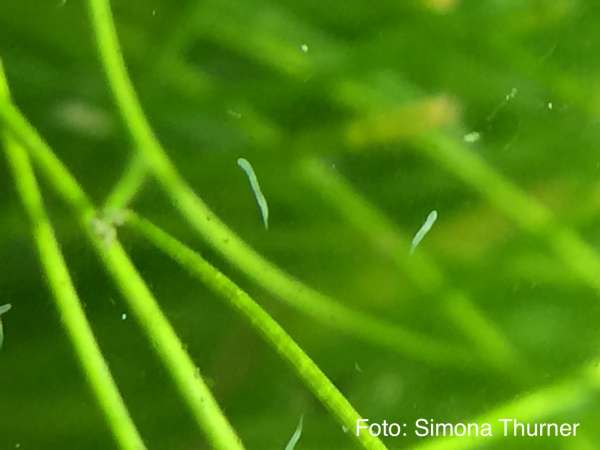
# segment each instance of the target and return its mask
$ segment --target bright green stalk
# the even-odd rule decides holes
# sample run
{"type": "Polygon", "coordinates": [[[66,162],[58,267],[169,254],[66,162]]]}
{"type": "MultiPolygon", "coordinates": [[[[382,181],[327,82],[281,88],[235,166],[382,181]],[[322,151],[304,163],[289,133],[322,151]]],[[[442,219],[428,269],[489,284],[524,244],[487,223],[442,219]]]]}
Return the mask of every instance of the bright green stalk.
{"type": "MultiPolygon", "coordinates": [[[[595,290],[600,291],[600,258],[594,250],[575,233],[566,227],[555,225],[552,215],[545,207],[522,191],[491,168],[478,156],[460,142],[441,133],[428,133],[419,143],[419,147],[433,159],[441,163],[465,182],[473,186],[508,216],[514,220],[524,229],[543,238],[554,251],[557,256],[584,282],[595,290]]],[[[364,96],[364,103],[353,105],[355,109],[363,110],[367,103],[380,110],[380,100],[388,95],[385,91],[381,96],[372,96],[373,87],[358,83],[358,89],[364,96]]],[[[180,52],[190,38],[191,32],[182,35],[174,48],[180,52]]],[[[260,60],[260,55],[252,51],[245,52],[254,58],[260,60]]],[[[274,34],[271,39],[276,40],[282,37],[274,34]]],[[[327,42],[328,46],[334,48],[332,42],[327,42]]],[[[331,98],[335,102],[339,102],[339,98],[331,98]]],[[[341,48],[337,48],[338,53],[343,53],[341,48]]],[[[329,91],[336,92],[336,88],[329,91]]]]}
{"type": "MultiPolygon", "coordinates": [[[[433,133],[420,139],[417,144],[422,151],[452,172],[460,179],[473,187],[506,215],[518,224],[521,228],[544,241],[573,273],[591,288],[600,291],[600,258],[595,250],[591,247],[574,232],[556,221],[551,211],[485,163],[479,156],[457,140],[439,133],[433,133]]],[[[431,450],[442,450],[449,447],[432,446],[431,450]]],[[[585,438],[581,445],[585,445],[585,438]]],[[[423,448],[429,450],[428,446],[423,448]]]]}
{"type": "MultiPolygon", "coordinates": [[[[443,308],[457,326],[470,338],[486,360],[496,368],[504,371],[509,375],[525,382],[533,377],[533,370],[519,356],[502,334],[487,320],[466,295],[450,286],[439,268],[421,251],[407,258],[410,243],[385,216],[370,205],[367,200],[362,198],[338,175],[315,157],[308,157],[301,161],[300,168],[307,181],[315,186],[330,203],[336,207],[345,218],[373,242],[374,246],[389,254],[396,264],[404,270],[418,287],[433,297],[439,297],[443,308]]],[[[583,436],[578,436],[574,444],[584,448],[589,444],[583,436]]],[[[448,449],[452,447],[440,447],[439,450],[448,449]]],[[[433,448],[438,449],[437,444],[432,444],[433,448]]],[[[491,412],[487,417],[494,417],[491,412]]],[[[561,405],[557,399],[556,405],[561,405]]],[[[482,423],[479,418],[476,423],[482,423]]]]}
{"type": "Polygon", "coordinates": [[[96,237],[93,241],[107,268],[124,296],[128,301],[130,307],[145,330],[160,358],[172,376],[182,396],[190,408],[198,425],[202,428],[213,448],[221,450],[243,450],[243,446],[203,379],[199,370],[183,347],[182,343],[161,310],[149,289],[119,242],[106,243],[96,237]]]}
{"type": "Polygon", "coordinates": [[[26,152],[15,141],[5,140],[5,148],[20,196],[30,218],[42,266],[62,321],[77,355],[78,360],[117,443],[121,449],[138,450],[146,448],[129,414],[93,334],[82,307],[51,225],[45,212],[37,185],[26,152]]]}
{"type": "Polygon", "coordinates": [[[114,26],[109,2],[105,0],[87,0],[99,52],[113,95],[136,146],[143,155],[149,168],[173,203],[183,216],[203,238],[230,262],[265,289],[302,312],[326,324],[378,345],[407,354],[418,359],[434,363],[451,363],[470,358],[459,350],[450,349],[416,334],[363,314],[356,313],[324,295],[308,287],[265,259],[250,247],[222,222],[193,191],[180,175],[155,136],[147,121],[127,73],[114,26]]]}
{"type": "Polygon", "coordinates": [[[446,437],[433,439],[408,448],[408,450],[468,450],[489,445],[492,441],[500,438],[505,439],[503,435],[503,424],[497,419],[514,418],[522,422],[539,422],[545,419],[559,416],[563,413],[573,410],[583,405],[600,390],[600,365],[595,363],[586,367],[575,376],[565,381],[539,389],[493,409],[471,420],[467,420],[463,422],[488,423],[492,425],[493,437],[446,437]]]}
{"type": "MultiPolygon", "coordinates": [[[[459,141],[447,136],[440,132],[430,132],[417,142],[420,149],[454,173],[458,177],[478,190],[508,216],[515,221],[524,229],[543,238],[554,251],[557,256],[584,282],[595,290],[600,291],[600,258],[596,252],[575,233],[566,227],[555,224],[551,213],[541,204],[526,194],[491,168],[477,155],[459,141]]],[[[388,92],[380,92],[381,95],[374,95],[378,88],[358,82],[356,88],[363,96],[363,102],[353,104],[352,108],[361,113],[367,104],[377,110],[381,109],[381,100],[389,97],[388,92]]],[[[261,60],[261,55],[254,51],[244,51],[257,60],[261,60]]],[[[182,43],[189,37],[180,39],[179,48],[183,47],[182,43]]],[[[276,40],[282,37],[274,34],[271,39],[276,40]]],[[[339,103],[340,99],[332,96],[332,101],[339,103]]],[[[337,53],[343,53],[343,48],[337,47],[337,53]]],[[[333,49],[333,42],[327,42],[333,49]]],[[[336,88],[328,90],[336,93],[336,88]]]]}
{"type": "Polygon", "coordinates": [[[126,208],[132,201],[142,188],[147,178],[147,170],[144,162],[139,152],[134,152],[122,175],[107,197],[102,208],[105,212],[116,211],[126,208]]]}
{"type": "Polygon", "coordinates": [[[410,242],[392,222],[363,198],[340,176],[315,157],[308,157],[300,161],[299,168],[305,180],[320,192],[325,199],[342,214],[345,219],[356,228],[370,241],[373,246],[388,255],[401,270],[406,273],[416,286],[429,297],[439,299],[439,304],[452,321],[472,342],[479,350],[482,357],[494,368],[523,379],[523,370],[527,371],[525,364],[501,332],[480,311],[467,295],[451,287],[443,273],[434,262],[421,251],[409,255],[410,242]]]}
{"type": "MultiPolygon", "coordinates": [[[[244,291],[217,269],[210,264],[200,255],[145,219],[132,213],[128,213],[125,223],[174,260],[225,300],[232,308],[242,315],[251,326],[260,333],[267,342],[292,368],[303,382],[332,414],[341,425],[351,430],[355,429],[357,421],[361,418],[344,396],[285,330],[258,304],[244,291]]],[[[366,432],[357,438],[365,449],[383,449],[387,448],[376,438],[372,437],[366,432]]]]}
{"type": "MultiPolygon", "coordinates": [[[[85,376],[114,437],[120,448],[124,450],[141,450],[146,448],[132,420],[88,322],[79,298],[74,286],[54,231],[46,212],[37,182],[26,151],[5,132],[4,139],[5,152],[11,168],[17,189],[30,220],[42,267],[64,326],[85,376]]],[[[0,98],[8,98],[8,89],[0,61],[0,98]]]]}
{"type": "Polygon", "coordinates": [[[523,191],[492,168],[478,155],[463,145],[456,139],[440,134],[432,134],[417,141],[418,148],[478,191],[500,210],[526,231],[544,240],[557,256],[568,267],[585,283],[595,290],[600,291],[600,258],[595,250],[568,228],[557,223],[553,215],[546,207],[523,191]]]}
{"type": "Polygon", "coordinates": [[[95,209],[85,193],[74,178],[18,110],[10,103],[5,101],[0,104],[0,118],[12,134],[30,151],[31,155],[50,183],[73,209],[79,218],[86,235],[97,252],[123,295],[161,360],[174,380],[180,393],[190,409],[199,427],[203,430],[212,446],[220,450],[243,450],[243,446],[233,429],[223,414],[208,387],[148,288],[119,242],[115,239],[108,241],[94,231],[92,224],[96,216],[95,209]]]}

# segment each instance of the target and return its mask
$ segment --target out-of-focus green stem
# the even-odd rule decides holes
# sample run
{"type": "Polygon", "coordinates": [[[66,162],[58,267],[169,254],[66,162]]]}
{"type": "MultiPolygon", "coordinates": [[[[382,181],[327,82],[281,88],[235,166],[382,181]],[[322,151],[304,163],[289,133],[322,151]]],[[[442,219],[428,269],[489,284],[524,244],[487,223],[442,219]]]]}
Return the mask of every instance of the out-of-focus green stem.
{"type": "MultiPolygon", "coordinates": [[[[551,213],[542,205],[486,164],[481,158],[457,139],[451,137],[444,133],[432,130],[417,141],[419,148],[433,159],[439,162],[468,184],[476,189],[525,230],[544,239],[560,259],[577,274],[582,281],[595,290],[600,291],[600,256],[572,230],[556,223],[551,213]]],[[[388,101],[388,114],[394,112],[391,108],[397,101],[389,97],[389,93],[360,81],[354,81],[353,95],[346,96],[346,102],[342,102],[338,96],[332,95],[330,100],[342,107],[349,108],[360,115],[367,107],[382,112],[382,98],[388,101]]],[[[228,41],[227,45],[257,60],[261,60],[261,55],[256,51],[256,47],[240,45],[247,30],[240,27],[232,27],[237,37],[228,41]]],[[[179,52],[193,40],[194,32],[190,27],[187,37],[179,39],[179,52]]],[[[335,49],[335,53],[344,53],[344,47],[335,45],[334,40],[326,40],[327,46],[335,49]]],[[[333,94],[340,91],[340,83],[336,82],[328,91],[333,94]]],[[[560,83],[556,88],[560,91],[573,84],[560,83]]],[[[276,41],[282,35],[272,34],[269,39],[276,41]]],[[[399,85],[407,85],[406,81],[398,78],[399,85]]],[[[294,25],[298,27],[302,25],[301,21],[295,21],[294,25]]],[[[419,95],[419,89],[414,87],[414,95],[419,95]]],[[[199,4],[198,10],[201,10],[203,4],[199,4]]],[[[547,74],[555,72],[546,70],[547,74]]],[[[588,112],[594,108],[586,108],[588,112]]],[[[514,61],[520,61],[518,56],[514,61]]],[[[400,122],[396,127],[402,127],[400,122]]],[[[585,95],[590,94],[587,89],[585,95]]]]}
{"type": "MultiPolygon", "coordinates": [[[[531,422],[539,422],[544,419],[558,416],[562,413],[573,410],[589,401],[590,397],[600,390],[600,365],[595,363],[583,368],[580,373],[562,382],[542,388],[499,406],[475,418],[463,422],[482,424],[487,423],[491,424],[493,432],[493,437],[446,437],[432,439],[408,448],[408,450],[469,450],[489,445],[492,441],[501,438],[509,441],[510,437],[504,437],[503,423],[497,420],[513,418],[522,423],[531,422]]],[[[508,431],[512,432],[512,428],[508,431]]]]}
{"type": "MultiPolygon", "coordinates": [[[[94,395],[107,421],[115,440],[122,450],[141,450],[146,448],[141,437],[132,420],[88,322],[51,224],[46,212],[38,185],[26,151],[5,131],[3,141],[6,155],[13,174],[16,187],[31,224],[34,239],[36,243],[43,271],[67,334],[74,348],[79,363],[94,395]]],[[[8,99],[8,86],[0,63],[0,98],[8,99]]]]}
{"type": "Polygon", "coordinates": [[[229,261],[257,283],[276,296],[304,313],[329,325],[365,340],[431,363],[451,364],[457,362],[461,365],[472,358],[465,353],[372,317],[354,312],[326,296],[308,287],[265,259],[249,246],[222,222],[194,192],[181,176],[154,134],[144,114],[134,89],[129,79],[121,52],[108,0],[87,0],[90,15],[101,60],[111,89],[119,110],[136,146],[142,154],[149,169],[181,214],[203,238],[229,261]]]}
{"type": "Polygon", "coordinates": [[[385,215],[372,206],[363,198],[340,176],[315,157],[305,157],[299,164],[300,172],[306,181],[310,184],[351,224],[357,229],[371,242],[373,246],[389,256],[402,271],[407,274],[416,286],[429,297],[438,299],[438,303],[452,321],[472,342],[479,350],[483,359],[496,369],[513,377],[523,378],[528,370],[525,364],[501,332],[480,312],[475,304],[463,293],[450,286],[443,273],[432,260],[421,251],[409,255],[410,242],[385,215]]]}
{"type": "Polygon", "coordinates": [[[122,175],[105,200],[103,207],[103,211],[117,211],[126,208],[141,190],[147,177],[147,170],[142,157],[138,152],[134,152],[122,175]]]}
{"type": "MultiPolygon", "coordinates": [[[[357,422],[361,417],[347,400],[321,370],[284,329],[259,305],[244,291],[222,273],[212,266],[200,255],[145,219],[129,212],[126,217],[125,223],[178,263],[224,299],[230,306],[244,317],[248,323],[262,335],[270,346],[289,364],[304,383],[341,424],[348,429],[354,429],[357,422]]],[[[378,439],[365,432],[357,437],[355,433],[351,433],[362,445],[365,449],[385,449],[384,444],[378,439]]]]}
{"type": "Polygon", "coordinates": [[[556,255],[568,267],[586,284],[597,291],[600,291],[600,258],[597,252],[570,229],[559,224],[548,209],[489,166],[483,159],[454,138],[438,133],[424,136],[416,142],[419,149],[453,173],[460,179],[475,189],[524,230],[546,242],[556,255]]]}
{"type": "MultiPolygon", "coordinates": [[[[431,131],[418,141],[419,148],[453,172],[458,177],[475,188],[524,229],[544,239],[562,261],[586,284],[600,292],[600,255],[569,228],[556,224],[551,213],[542,205],[503,177],[457,139],[440,132],[431,131]]],[[[342,107],[349,108],[359,115],[364,113],[366,107],[381,112],[382,99],[387,99],[391,105],[398,103],[386,92],[360,81],[350,82],[354,87],[352,95],[346,97],[346,104],[336,95],[331,95],[331,101],[342,107]]],[[[261,60],[261,56],[254,46],[241,46],[239,42],[244,42],[242,27],[232,27],[236,35],[236,39],[231,39],[225,44],[257,60],[261,60]]],[[[190,43],[197,34],[192,26],[184,28],[170,55],[180,54],[190,43]]],[[[572,88],[574,84],[554,81],[550,85],[568,96],[565,86],[572,88]]],[[[578,98],[568,97],[581,105],[582,101],[588,106],[585,110],[589,113],[593,108],[581,92],[577,92],[578,98]]],[[[334,49],[336,53],[344,53],[344,48],[338,45],[332,40],[325,40],[327,47],[334,49]]],[[[200,3],[186,17],[190,17],[201,12],[204,4],[200,3]]],[[[334,84],[329,92],[333,94],[340,91],[341,83],[334,84]]],[[[269,38],[275,42],[283,36],[273,33],[269,38]]],[[[303,25],[301,21],[295,19],[294,26],[299,28],[303,25]]],[[[523,59],[519,56],[510,60],[517,63],[523,59]]],[[[399,85],[407,85],[405,81],[398,77],[399,85]]],[[[418,96],[419,90],[415,86],[413,94],[418,96]]],[[[532,66],[531,57],[529,63],[525,66],[532,66]]],[[[583,94],[590,94],[587,89],[583,94]]],[[[211,39],[219,39],[216,35],[211,39]]],[[[546,70],[550,74],[555,72],[546,70]]]]}
{"type": "Polygon", "coordinates": [[[185,350],[183,345],[161,310],[158,304],[116,237],[108,241],[94,231],[92,224],[94,220],[98,220],[93,205],[75,179],[14,105],[5,100],[0,103],[0,119],[9,131],[29,151],[34,160],[50,183],[71,207],[78,217],[86,235],[95,249],[123,295],[161,360],[172,377],[182,397],[189,407],[199,427],[203,430],[212,446],[220,450],[243,450],[243,446],[210,391],[197,368],[185,350]]]}

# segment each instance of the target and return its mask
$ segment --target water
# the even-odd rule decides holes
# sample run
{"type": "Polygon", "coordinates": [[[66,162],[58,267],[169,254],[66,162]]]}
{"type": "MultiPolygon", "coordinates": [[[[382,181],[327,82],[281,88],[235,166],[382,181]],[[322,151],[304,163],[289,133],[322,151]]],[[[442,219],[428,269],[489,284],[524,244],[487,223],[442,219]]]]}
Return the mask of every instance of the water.
{"type": "MultiPolygon", "coordinates": [[[[218,243],[235,250],[238,244],[228,233],[204,238],[190,227],[155,179],[147,179],[130,206],[171,232],[231,278],[272,315],[368,420],[406,423],[407,436],[387,438],[388,448],[408,448],[428,441],[412,433],[416,419],[446,423],[490,421],[496,409],[510,403],[516,420],[579,423],[582,436],[593,447],[599,444],[597,397],[592,390],[598,341],[599,191],[597,60],[599,42],[598,12],[584,2],[557,1],[541,10],[536,2],[382,2],[367,7],[363,2],[213,2],[113,2],[124,55],[147,118],[183,178],[221,220],[261,255],[306,285],[268,284],[272,274],[258,265],[259,281],[215,250],[218,243]],[[316,301],[317,312],[296,306],[309,287],[326,295],[346,310],[419,334],[446,350],[414,350],[372,330],[340,329],[347,315],[316,301]],[[269,205],[269,229],[266,233],[245,177],[235,162],[240,154],[253,163],[269,205]],[[410,242],[430,210],[441,214],[411,257],[410,242]],[[565,391],[551,390],[556,383],[565,383],[565,391]]],[[[282,448],[302,413],[306,422],[297,449],[352,448],[353,428],[337,422],[262,337],[218,296],[126,227],[98,220],[93,226],[109,245],[120,239],[226,414],[248,448],[282,448]]],[[[91,393],[40,268],[30,229],[4,157],[0,161],[0,303],[14,306],[2,319],[5,341],[0,353],[0,449],[76,448],[84,450],[114,448],[110,432],[91,393]]],[[[87,13],[79,2],[30,2],[0,1],[0,53],[16,103],[99,206],[129,163],[133,149],[97,60],[87,13]]],[[[44,198],[87,317],[140,433],[151,449],[207,448],[206,440],[149,340],[79,229],[77,221],[47,180],[40,178],[44,198]]],[[[540,438],[525,442],[498,436],[489,448],[559,448],[560,442],[584,448],[575,438],[540,438]]]]}

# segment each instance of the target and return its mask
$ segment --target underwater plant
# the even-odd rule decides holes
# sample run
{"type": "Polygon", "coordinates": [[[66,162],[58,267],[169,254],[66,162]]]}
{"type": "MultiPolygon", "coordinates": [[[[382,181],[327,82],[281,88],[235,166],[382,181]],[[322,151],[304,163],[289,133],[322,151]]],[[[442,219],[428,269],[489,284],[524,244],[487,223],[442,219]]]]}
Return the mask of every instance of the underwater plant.
{"type": "MultiPolygon", "coordinates": [[[[119,448],[263,448],[314,449],[334,448],[459,450],[482,447],[520,448],[519,437],[502,433],[504,421],[577,423],[568,439],[540,436],[538,448],[593,448],[599,437],[593,427],[600,384],[595,319],[600,255],[596,248],[597,186],[594,155],[587,151],[597,140],[595,97],[588,98],[594,66],[582,61],[583,73],[567,64],[581,48],[577,37],[565,33],[573,20],[591,43],[597,34],[579,1],[560,1],[541,12],[536,3],[476,6],[467,2],[384,2],[371,9],[356,1],[339,6],[312,2],[158,2],[143,6],[108,0],[85,0],[89,20],[76,2],[54,4],[48,29],[39,28],[23,4],[0,5],[0,20],[15,22],[0,30],[0,125],[7,172],[2,227],[7,250],[13,257],[1,296],[12,304],[10,338],[0,353],[5,376],[14,379],[19,396],[48,394],[38,415],[32,415],[31,435],[18,428],[24,417],[1,411],[0,446],[104,448],[111,443],[119,448]],[[27,338],[43,311],[43,298],[24,252],[9,245],[13,236],[17,246],[31,241],[67,340],[54,333],[53,316],[27,338]],[[478,43],[461,31],[477,23],[508,24],[502,37],[477,28],[478,43]],[[89,43],[78,43],[79,31],[92,39],[104,77],[98,73],[89,43]],[[25,211],[32,239],[20,235],[23,222],[12,202],[25,211]],[[380,419],[398,419],[394,433],[378,432],[380,419]],[[485,437],[459,435],[464,420],[474,430],[487,429],[485,437]],[[87,385],[80,387],[71,369],[72,352],[87,385]],[[40,366],[49,372],[48,387],[38,387],[40,366]],[[52,363],[44,360],[40,343],[49,344],[52,363]],[[420,423],[431,425],[422,436],[410,427],[420,423]],[[248,181],[263,225],[248,194],[248,181]],[[95,408],[80,399],[92,395],[95,408]],[[77,61],[73,71],[61,61],[77,61]],[[51,55],[44,63],[39,47],[51,55]]],[[[32,404],[7,393],[4,405],[32,404]]]]}

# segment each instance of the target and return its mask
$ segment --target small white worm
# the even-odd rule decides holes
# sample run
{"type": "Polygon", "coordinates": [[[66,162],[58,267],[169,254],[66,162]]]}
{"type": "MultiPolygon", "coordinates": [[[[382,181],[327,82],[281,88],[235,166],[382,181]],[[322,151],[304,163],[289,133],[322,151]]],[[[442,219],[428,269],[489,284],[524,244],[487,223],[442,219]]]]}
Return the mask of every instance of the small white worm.
{"type": "Polygon", "coordinates": [[[301,436],[303,427],[303,415],[302,415],[295,431],[285,448],[285,450],[294,450],[296,445],[298,442],[301,436]]]}
{"type": "Polygon", "coordinates": [[[410,253],[413,254],[416,248],[425,236],[430,230],[437,219],[438,214],[436,210],[432,210],[429,214],[421,227],[417,232],[412,240],[411,249],[410,253]]]}
{"type": "Polygon", "coordinates": [[[266,200],[262,192],[252,165],[244,158],[238,158],[237,161],[238,166],[245,172],[248,178],[255,197],[261,213],[263,223],[266,229],[268,229],[268,222],[269,214],[268,205],[266,200]]]}
{"type": "MultiPolygon", "coordinates": [[[[5,313],[11,309],[11,304],[7,304],[5,305],[1,305],[0,308],[0,316],[5,313]]],[[[3,327],[2,322],[0,317],[0,348],[2,347],[3,341],[4,340],[3,327]]]]}

